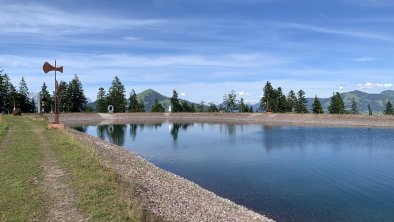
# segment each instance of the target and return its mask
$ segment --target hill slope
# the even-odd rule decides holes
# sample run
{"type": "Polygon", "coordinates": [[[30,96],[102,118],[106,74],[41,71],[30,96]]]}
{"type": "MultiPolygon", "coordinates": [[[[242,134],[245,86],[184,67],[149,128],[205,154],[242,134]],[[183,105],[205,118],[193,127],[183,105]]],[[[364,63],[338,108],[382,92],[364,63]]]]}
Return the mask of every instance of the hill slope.
{"type": "MultiPolygon", "coordinates": [[[[385,109],[385,106],[388,100],[394,102],[394,90],[387,90],[382,92],[378,94],[370,94],[356,90],[348,92],[342,93],[340,94],[343,99],[345,104],[345,108],[350,111],[351,107],[351,99],[354,97],[357,103],[358,108],[360,113],[368,113],[368,104],[370,104],[372,109],[373,113],[383,113],[385,109]]],[[[321,103],[323,106],[325,112],[328,112],[328,107],[330,102],[330,98],[319,98],[321,103]]],[[[311,111],[312,108],[313,98],[307,98],[308,102],[308,106],[311,111]]]]}
{"type": "Polygon", "coordinates": [[[170,98],[163,95],[157,92],[152,89],[148,89],[138,94],[137,95],[137,99],[140,101],[144,101],[145,107],[145,111],[150,111],[152,106],[153,105],[155,100],[157,99],[160,104],[167,110],[170,104],[170,98]]]}

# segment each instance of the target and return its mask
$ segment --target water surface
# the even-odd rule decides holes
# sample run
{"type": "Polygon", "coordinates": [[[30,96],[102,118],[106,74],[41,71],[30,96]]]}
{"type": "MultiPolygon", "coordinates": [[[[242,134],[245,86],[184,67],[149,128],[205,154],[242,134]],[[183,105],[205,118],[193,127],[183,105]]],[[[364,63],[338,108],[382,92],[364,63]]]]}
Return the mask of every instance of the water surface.
{"type": "Polygon", "coordinates": [[[296,127],[292,126],[273,127],[258,125],[243,125],[184,123],[159,123],[154,124],[103,125],[79,127],[80,130],[119,145],[140,154],[159,167],[184,177],[215,193],[279,221],[394,221],[394,129],[296,127]]]}

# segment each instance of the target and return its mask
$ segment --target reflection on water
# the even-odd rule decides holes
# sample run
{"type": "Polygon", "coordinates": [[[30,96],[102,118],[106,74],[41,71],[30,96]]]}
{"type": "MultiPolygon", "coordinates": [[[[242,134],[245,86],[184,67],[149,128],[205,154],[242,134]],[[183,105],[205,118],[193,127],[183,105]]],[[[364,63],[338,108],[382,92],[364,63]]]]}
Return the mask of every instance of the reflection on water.
{"type": "Polygon", "coordinates": [[[125,135],[127,127],[126,125],[110,124],[112,125],[98,125],[97,128],[97,136],[102,139],[104,140],[108,139],[109,141],[110,142],[116,144],[123,147],[125,139],[125,135]]]}
{"type": "MultiPolygon", "coordinates": [[[[108,139],[112,143],[113,143],[123,147],[127,129],[127,125],[112,124],[108,125],[97,125],[97,136],[104,140],[108,139]]],[[[144,128],[157,130],[162,127],[162,123],[157,123],[153,124],[129,124],[128,126],[131,139],[135,142],[138,132],[143,132],[144,128]]],[[[178,136],[181,131],[185,131],[186,132],[188,128],[194,126],[194,123],[169,123],[168,125],[169,133],[175,143],[178,139],[178,136]]],[[[240,133],[242,133],[243,127],[242,125],[218,124],[220,133],[228,136],[232,139],[235,139],[237,134],[237,130],[240,129],[240,133]]],[[[87,126],[73,127],[82,132],[87,132],[87,126]]],[[[201,130],[204,130],[205,123],[199,123],[196,125],[200,126],[201,130]]],[[[268,127],[263,129],[269,129],[268,127]]]]}
{"type": "Polygon", "coordinates": [[[174,141],[177,141],[178,140],[178,136],[180,129],[183,129],[181,130],[186,131],[189,126],[193,126],[193,124],[191,123],[174,123],[169,125],[170,132],[174,141]]]}
{"type": "Polygon", "coordinates": [[[277,127],[257,125],[213,124],[204,123],[160,123],[158,124],[138,124],[95,126],[85,126],[77,129],[122,146],[140,154],[158,166],[193,181],[201,186],[237,203],[267,215],[279,221],[394,221],[394,129],[297,127],[293,126],[285,126],[277,127]]]}

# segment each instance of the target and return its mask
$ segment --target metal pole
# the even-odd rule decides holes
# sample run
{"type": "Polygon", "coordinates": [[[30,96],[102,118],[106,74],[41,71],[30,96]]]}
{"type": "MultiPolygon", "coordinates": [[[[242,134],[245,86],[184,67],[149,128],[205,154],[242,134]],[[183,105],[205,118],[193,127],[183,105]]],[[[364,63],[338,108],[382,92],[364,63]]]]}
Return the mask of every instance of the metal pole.
{"type": "Polygon", "coordinates": [[[55,61],[55,94],[54,98],[55,106],[54,105],[55,113],[55,124],[59,124],[59,116],[57,110],[57,87],[56,84],[57,86],[56,82],[57,84],[56,76],[56,70],[57,68],[56,63],[56,59],[55,61]]]}

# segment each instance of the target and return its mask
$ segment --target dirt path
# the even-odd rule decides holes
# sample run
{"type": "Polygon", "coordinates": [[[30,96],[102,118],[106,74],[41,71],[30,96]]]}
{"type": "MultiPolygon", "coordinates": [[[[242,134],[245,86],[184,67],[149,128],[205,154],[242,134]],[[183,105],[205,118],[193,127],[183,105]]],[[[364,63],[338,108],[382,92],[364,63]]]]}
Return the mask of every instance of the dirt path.
{"type": "Polygon", "coordinates": [[[78,209],[76,194],[70,182],[71,181],[68,174],[63,170],[51,149],[45,139],[43,130],[35,126],[32,121],[26,121],[32,131],[36,136],[38,145],[39,143],[43,154],[42,166],[44,170],[45,177],[43,183],[47,200],[46,207],[48,213],[47,217],[47,221],[61,222],[64,221],[88,221],[87,216],[78,209]]]}

